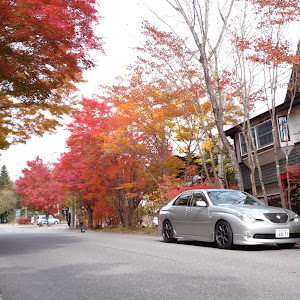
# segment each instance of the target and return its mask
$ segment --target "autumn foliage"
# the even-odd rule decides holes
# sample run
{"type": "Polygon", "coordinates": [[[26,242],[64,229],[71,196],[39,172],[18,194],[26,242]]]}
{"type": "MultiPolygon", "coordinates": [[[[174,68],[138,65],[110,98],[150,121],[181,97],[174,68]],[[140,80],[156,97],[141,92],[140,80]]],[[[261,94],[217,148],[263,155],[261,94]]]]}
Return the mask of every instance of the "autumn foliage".
{"type": "Polygon", "coordinates": [[[20,202],[23,206],[27,206],[29,209],[41,211],[48,215],[53,212],[57,213],[58,211],[57,205],[61,203],[61,201],[66,197],[62,191],[60,183],[56,181],[53,175],[53,172],[50,167],[43,163],[43,160],[38,157],[33,161],[28,161],[26,166],[29,166],[22,171],[23,176],[18,179],[16,183],[17,185],[17,191],[22,197],[20,202]]]}
{"type": "MultiPolygon", "coordinates": [[[[140,201],[146,199],[155,212],[171,198],[184,191],[194,188],[232,187],[233,182],[226,180],[226,171],[221,171],[225,165],[230,169],[228,158],[234,151],[230,144],[224,147],[224,141],[228,141],[224,131],[224,125],[237,125],[244,115],[243,101],[249,101],[249,111],[253,109],[257,101],[264,100],[261,86],[245,95],[243,91],[248,82],[242,82],[236,77],[237,69],[218,65],[217,51],[207,56],[207,68],[206,73],[200,49],[191,50],[187,40],[144,22],[141,30],[147,41],[138,48],[139,55],[137,63],[128,67],[128,73],[117,84],[101,87],[101,94],[91,99],[83,98],[78,110],[72,114],[72,120],[68,127],[70,136],[67,142],[69,148],[51,170],[45,166],[39,158],[29,163],[18,183],[18,190],[28,205],[48,211],[59,202],[65,205],[77,207],[84,205],[88,213],[90,225],[108,225],[120,223],[127,227],[133,224],[140,201]],[[224,140],[214,133],[223,132],[224,140]],[[49,195],[50,191],[56,195],[55,199],[49,195]],[[38,176],[43,185],[37,183],[38,176]]],[[[13,100],[19,98],[17,113],[24,111],[30,112],[30,118],[42,122],[38,128],[41,133],[47,124],[47,130],[51,130],[55,123],[44,123],[45,118],[43,105],[47,102],[47,107],[56,118],[71,108],[60,101],[81,78],[81,70],[92,66],[92,62],[86,55],[89,49],[101,49],[100,40],[93,34],[91,24],[97,23],[94,1],[31,1],[35,12],[28,6],[28,1],[17,1],[22,7],[17,11],[10,5],[6,8],[16,21],[9,32],[3,27],[7,41],[14,39],[25,45],[9,49],[10,60],[1,60],[0,67],[7,78],[2,80],[19,89],[13,90],[6,86],[4,98],[8,106],[14,104],[13,100]],[[32,62],[21,72],[21,56],[32,62]],[[34,59],[30,53],[31,46],[36,53],[34,59]],[[34,108],[37,102],[41,104],[40,109],[34,108]],[[33,64],[38,65],[36,70],[31,69],[33,64]],[[53,56],[46,64],[51,52],[53,56]],[[25,24],[20,28],[16,23],[25,24]],[[55,15],[52,21],[50,14],[55,15]],[[46,22],[41,24],[40,19],[46,22]],[[32,35],[30,39],[24,38],[32,35]],[[42,44],[39,49],[38,42],[42,44]]],[[[247,37],[230,31],[230,46],[244,55],[247,62],[270,67],[295,67],[299,62],[299,55],[295,55],[287,41],[276,42],[272,37],[263,34],[247,37]]],[[[295,2],[258,0],[249,0],[253,12],[261,16],[261,22],[257,22],[255,32],[260,32],[258,28],[270,29],[270,26],[282,26],[281,20],[291,22],[297,19],[295,2]]],[[[25,127],[19,138],[27,135],[25,119],[25,127]]],[[[3,142],[10,132],[3,131],[3,142]]]]}
{"type": "MultiPolygon", "coordinates": [[[[135,111],[127,112],[122,115],[118,112],[113,112],[110,105],[105,101],[99,101],[88,99],[83,99],[83,110],[74,116],[74,121],[69,126],[71,133],[68,143],[70,151],[64,154],[56,168],[56,176],[80,201],[88,210],[91,223],[94,210],[97,215],[98,221],[101,216],[104,218],[117,214],[121,223],[126,226],[131,225],[133,214],[139,203],[143,192],[148,192],[153,184],[146,171],[143,167],[143,162],[150,162],[149,158],[142,156],[142,152],[136,146],[138,142],[150,142],[147,138],[143,140],[140,135],[132,136],[131,134],[135,132],[132,128],[135,111]],[[106,213],[99,213],[100,202],[102,202],[102,208],[104,199],[106,201],[109,208],[106,213]]],[[[139,145],[145,150],[144,145],[139,145]]]]}
{"type": "Polygon", "coordinates": [[[300,162],[299,162],[294,165],[292,165],[286,166],[287,171],[291,174],[288,175],[292,178],[291,179],[292,197],[292,202],[297,203],[298,207],[300,206],[300,200],[299,202],[300,196],[300,162]]]}
{"type": "Polygon", "coordinates": [[[6,0],[0,0],[0,16],[1,20],[0,29],[1,40],[0,45],[0,97],[1,101],[0,108],[0,149],[7,148],[11,142],[8,137],[12,138],[14,142],[23,142],[32,134],[42,135],[46,131],[53,131],[59,122],[58,118],[65,114],[70,112],[71,104],[70,99],[66,100],[71,92],[75,89],[75,83],[82,80],[82,71],[93,67],[93,61],[89,55],[89,50],[102,50],[101,39],[94,34],[94,25],[99,22],[99,18],[95,0],[20,0],[16,1],[6,0]]]}

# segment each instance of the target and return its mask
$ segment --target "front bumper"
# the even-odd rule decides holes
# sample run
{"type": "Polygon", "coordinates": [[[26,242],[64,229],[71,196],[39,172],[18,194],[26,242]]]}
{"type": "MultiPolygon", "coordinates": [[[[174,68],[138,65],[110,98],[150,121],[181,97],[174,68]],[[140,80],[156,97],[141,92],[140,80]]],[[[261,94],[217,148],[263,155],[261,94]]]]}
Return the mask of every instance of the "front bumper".
{"type": "Polygon", "coordinates": [[[233,228],[233,243],[236,245],[251,245],[274,244],[279,244],[300,243],[300,223],[294,223],[290,222],[289,224],[277,224],[271,223],[264,221],[256,222],[252,224],[240,223],[235,223],[231,224],[233,228]],[[289,238],[276,238],[275,235],[276,229],[289,229],[289,238]]]}

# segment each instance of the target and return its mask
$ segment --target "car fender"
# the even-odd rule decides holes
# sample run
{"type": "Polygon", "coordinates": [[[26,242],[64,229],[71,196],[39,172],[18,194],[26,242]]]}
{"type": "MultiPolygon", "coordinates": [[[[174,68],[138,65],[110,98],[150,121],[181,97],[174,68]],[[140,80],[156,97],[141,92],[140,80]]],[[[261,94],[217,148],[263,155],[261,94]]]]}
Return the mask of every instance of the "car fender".
{"type": "Polygon", "coordinates": [[[210,229],[214,232],[213,233],[215,232],[215,228],[217,223],[222,220],[226,221],[232,227],[234,227],[234,223],[239,223],[241,222],[239,218],[232,213],[226,212],[220,212],[216,213],[212,213],[210,216],[211,220],[211,224],[212,228],[210,229]]]}
{"type": "Polygon", "coordinates": [[[158,232],[161,236],[162,235],[163,223],[165,220],[169,220],[171,222],[169,219],[169,211],[166,209],[161,209],[160,214],[158,216],[158,232]]]}

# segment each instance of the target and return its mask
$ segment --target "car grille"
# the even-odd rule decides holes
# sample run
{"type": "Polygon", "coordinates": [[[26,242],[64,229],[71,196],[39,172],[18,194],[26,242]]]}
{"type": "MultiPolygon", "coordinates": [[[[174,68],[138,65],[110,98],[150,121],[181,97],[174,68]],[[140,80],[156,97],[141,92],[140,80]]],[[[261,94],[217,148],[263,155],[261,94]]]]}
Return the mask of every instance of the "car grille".
{"type": "Polygon", "coordinates": [[[288,215],[285,213],[265,213],[264,215],[267,219],[273,223],[286,223],[288,220],[288,215]]]}
{"type": "MultiPolygon", "coordinates": [[[[275,234],[255,234],[253,237],[253,238],[258,239],[276,239],[275,234]]],[[[300,233],[290,233],[289,238],[300,238],[300,233]]]]}

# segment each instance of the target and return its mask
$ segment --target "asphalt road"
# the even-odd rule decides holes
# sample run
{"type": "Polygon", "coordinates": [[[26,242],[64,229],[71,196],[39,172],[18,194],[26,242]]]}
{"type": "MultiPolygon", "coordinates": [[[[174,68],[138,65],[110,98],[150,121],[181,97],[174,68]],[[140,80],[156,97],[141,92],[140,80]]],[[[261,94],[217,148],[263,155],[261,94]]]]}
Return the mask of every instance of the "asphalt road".
{"type": "Polygon", "coordinates": [[[0,294],[3,300],[36,300],[99,299],[103,300],[156,299],[194,299],[260,299],[264,300],[287,299],[291,300],[300,298],[300,247],[287,250],[279,250],[276,246],[239,248],[235,250],[222,250],[215,248],[210,244],[188,242],[173,244],[165,244],[159,236],[131,235],[88,231],[81,234],[79,230],[70,230],[64,225],[59,225],[41,228],[34,226],[19,227],[0,224],[0,294]]]}

